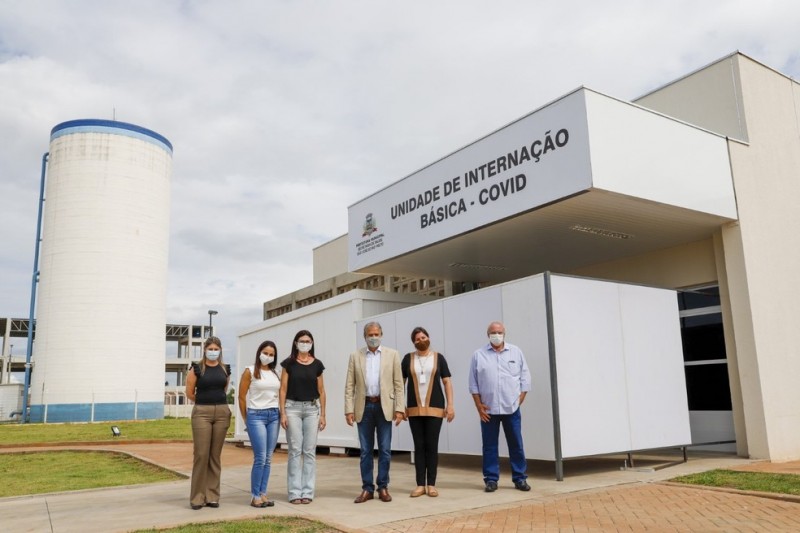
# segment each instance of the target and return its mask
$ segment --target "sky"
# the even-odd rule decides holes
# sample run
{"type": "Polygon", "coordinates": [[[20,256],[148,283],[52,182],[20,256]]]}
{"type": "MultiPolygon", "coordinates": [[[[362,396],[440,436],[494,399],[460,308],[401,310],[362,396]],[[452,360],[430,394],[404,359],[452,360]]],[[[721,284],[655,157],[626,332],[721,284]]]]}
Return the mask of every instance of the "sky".
{"type": "Polygon", "coordinates": [[[115,119],[143,126],[166,136],[174,146],[172,179],[167,322],[205,325],[210,308],[218,311],[213,323],[231,357],[238,332],[261,321],[263,302],[312,284],[312,249],[347,232],[347,206],[582,85],[629,101],[737,50],[796,79],[800,78],[800,1],[675,0],[487,1],[462,0],[386,2],[377,1],[111,0],[0,0],[0,317],[28,317],[35,238],[41,158],[48,150],[51,127],[70,119],[115,119]]]}

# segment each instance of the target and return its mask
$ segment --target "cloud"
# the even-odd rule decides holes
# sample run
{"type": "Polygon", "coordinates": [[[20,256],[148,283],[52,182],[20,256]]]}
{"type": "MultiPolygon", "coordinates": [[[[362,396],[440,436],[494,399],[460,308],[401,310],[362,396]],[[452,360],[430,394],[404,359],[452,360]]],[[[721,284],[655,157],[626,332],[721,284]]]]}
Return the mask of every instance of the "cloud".
{"type": "Polygon", "coordinates": [[[383,3],[360,1],[348,2],[140,1],[133,10],[127,3],[98,0],[9,2],[0,0],[0,226],[0,315],[27,316],[41,156],[48,148],[49,130],[63,120],[112,117],[150,128],[169,138],[175,147],[171,195],[168,321],[206,323],[208,308],[221,311],[215,318],[227,347],[235,344],[235,332],[260,320],[262,302],[312,283],[311,249],[347,232],[347,206],[583,84],[620,98],[634,98],[738,49],[793,77],[800,75],[799,3],[791,1],[746,2],[742,1],[481,2],[463,1],[383,3]]]}

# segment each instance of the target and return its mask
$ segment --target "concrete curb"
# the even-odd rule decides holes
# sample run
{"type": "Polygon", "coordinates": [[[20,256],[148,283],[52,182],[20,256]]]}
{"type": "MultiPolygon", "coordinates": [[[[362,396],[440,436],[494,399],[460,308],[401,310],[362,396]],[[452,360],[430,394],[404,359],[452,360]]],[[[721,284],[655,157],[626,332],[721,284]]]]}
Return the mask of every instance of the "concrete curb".
{"type": "Polygon", "coordinates": [[[685,488],[691,488],[735,494],[771,499],[792,503],[800,503],[800,496],[794,495],[767,492],[743,490],[724,487],[716,487],[703,485],[683,483],[664,481],[657,484],[685,488]]]}
{"type": "Polygon", "coordinates": [[[172,439],[168,440],[158,439],[136,440],[117,440],[97,441],[74,441],[52,442],[25,443],[7,444],[0,444],[0,450],[9,449],[20,449],[31,448],[52,447],[89,446],[104,446],[127,445],[170,443],[191,443],[192,439],[172,439]]]}

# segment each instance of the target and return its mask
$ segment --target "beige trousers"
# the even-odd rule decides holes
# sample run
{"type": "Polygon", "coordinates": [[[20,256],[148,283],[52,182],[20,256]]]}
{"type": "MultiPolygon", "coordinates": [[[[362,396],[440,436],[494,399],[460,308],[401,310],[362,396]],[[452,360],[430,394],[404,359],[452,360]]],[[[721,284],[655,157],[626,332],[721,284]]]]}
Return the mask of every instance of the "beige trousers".
{"type": "Polygon", "coordinates": [[[194,455],[191,482],[190,504],[195,505],[204,505],[208,503],[219,502],[220,495],[221,453],[230,424],[231,412],[227,404],[218,405],[195,405],[192,412],[192,426],[194,455]]]}

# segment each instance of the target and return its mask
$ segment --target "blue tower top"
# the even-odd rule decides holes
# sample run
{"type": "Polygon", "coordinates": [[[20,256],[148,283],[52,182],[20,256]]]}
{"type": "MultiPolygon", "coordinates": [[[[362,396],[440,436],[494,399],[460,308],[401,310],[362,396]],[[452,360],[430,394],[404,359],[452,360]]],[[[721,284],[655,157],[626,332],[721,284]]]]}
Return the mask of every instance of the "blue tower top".
{"type": "Polygon", "coordinates": [[[165,137],[151,130],[129,123],[111,120],[95,119],[80,119],[64,122],[57,125],[51,130],[51,142],[61,136],[76,133],[82,133],[86,132],[95,133],[106,133],[129,136],[135,138],[158,145],[172,154],[173,148],[169,140],[165,137]]]}

